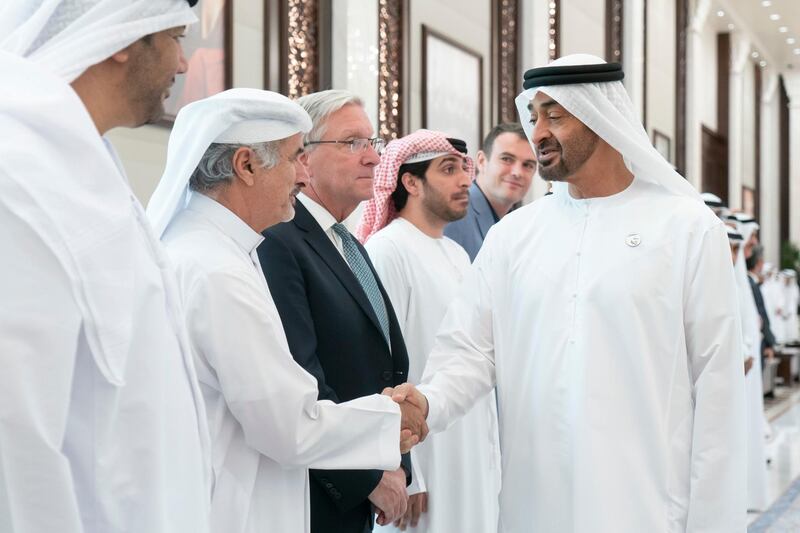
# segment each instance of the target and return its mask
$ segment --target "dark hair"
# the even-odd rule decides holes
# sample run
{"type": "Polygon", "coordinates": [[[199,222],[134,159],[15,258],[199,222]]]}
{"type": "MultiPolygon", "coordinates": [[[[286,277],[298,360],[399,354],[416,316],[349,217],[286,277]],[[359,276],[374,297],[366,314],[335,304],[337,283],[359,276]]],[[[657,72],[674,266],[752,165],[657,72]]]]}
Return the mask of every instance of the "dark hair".
{"type": "Polygon", "coordinates": [[[520,123],[500,123],[493,127],[483,140],[482,150],[488,159],[489,156],[490,158],[494,143],[497,137],[505,133],[514,133],[521,139],[527,141],[528,139],[520,123]]]}
{"type": "Polygon", "coordinates": [[[748,271],[751,271],[757,266],[758,262],[762,259],[764,250],[762,245],[757,244],[753,246],[750,257],[746,258],[746,267],[748,271]]]}
{"type": "Polygon", "coordinates": [[[424,180],[425,174],[430,166],[432,159],[415,163],[404,164],[399,167],[397,179],[397,185],[391,196],[395,208],[399,213],[405,206],[408,199],[408,192],[402,181],[402,177],[405,173],[409,173],[418,178],[424,180]]]}
{"type": "MultiPolygon", "coordinates": [[[[405,173],[409,173],[422,180],[425,180],[425,175],[433,159],[415,163],[403,164],[398,168],[397,185],[391,196],[391,198],[397,211],[401,211],[407,203],[408,197],[408,192],[402,182],[402,177],[405,173]]],[[[452,138],[447,138],[447,140],[455,150],[464,154],[467,153],[466,143],[460,139],[452,138]]]]}

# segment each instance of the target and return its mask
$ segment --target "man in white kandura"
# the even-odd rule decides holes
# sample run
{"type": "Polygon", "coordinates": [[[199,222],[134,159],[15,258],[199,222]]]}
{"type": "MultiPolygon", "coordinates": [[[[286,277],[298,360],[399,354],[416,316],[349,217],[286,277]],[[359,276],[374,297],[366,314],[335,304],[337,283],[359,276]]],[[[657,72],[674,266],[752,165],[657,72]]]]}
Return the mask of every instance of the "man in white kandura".
{"type": "Polygon", "coordinates": [[[148,214],[176,266],[189,335],[208,412],[215,480],[211,514],[211,533],[309,532],[308,468],[375,468],[391,470],[399,468],[401,447],[404,454],[416,440],[408,432],[402,442],[400,407],[389,398],[377,394],[338,404],[319,400],[316,380],[293,360],[280,318],[261,270],[256,249],[263,239],[260,231],[293,218],[295,196],[308,179],[297,157],[303,152],[302,135],[311,128],[311,119],[301,106],[276,93],[252,89],[233,89],[185,106],[178,114],[169,142],[167,168],[148,206],[148,214]]]}
{"type": "Polygon", "coordinates": [[[769,426],[764,414],[762,367],[762,344],[761,321],[748,277],[745,254],[752,250],[753,235],[759,224],[745,220],[739,221],[736,215],[728,215],[725,222],[728,227],[735,230],[733,234],[735,241],[737,234],[740,239],[737,254],[733,260],[737,292],[738,310],[742,327],[742,351],[747,371],[745,375],[745,411],[747,464],[747,510],[764,511],[768,505],[767,496],[767,473],[766,436],[769,432],[769,426]]]}
{"type": "Polygon", "coordinates": [[[210,475],[206,418],[180,310],[174,275],[111,149],[102,136],[116,126],[135,127],[162,117],[163,103],[176,76],[187,70],[178,39],[196,18],[186,0],[2,0],[0,6],[0,246],[4,251],[0,269],[0,529],[5,533],[206,533],[210,475]]]}
{"type": "MultiPolygon", "coordinates": [[[[374,196],[367,204],[357,235],[362,239],[397,314],[409,354],[409,382],[416,383],[420,380],[437,331],[449,304],[456,296],[463,279],[470,267],[470,258],[461,246],[444,235],[445,225],[466,215],[470,195],[469,190],[474,174],[474,162],[467,156],[465,143],[430,130],[421,130],[388,144],[375,171],[374,196]]],[[[490,393],[484,395],[464,418],[412,451],[413,480],[409,490],[409,505],[405,516],[384,529],[434,533],[450,531],[483,533],[495,529],[497,522],[499,483],[499,458],[495,396],[490,393]]]]}
{"type": "MultiPolygon", "coordinates": [[[[502,462],[499,531],[506,533],[629,533],[638,532],[744,533],[746,520],[745,411],[740,327],[734,278],[725,226],[701,201],[698,193],[651,146],[623,86],[621,66],[585,54],[561,58],[547,67],[529,71],[517,103],[523,124],[537,153],[541,178],[555,181],[553,194],[511,213],[491,229],[458,298],[451,305],[439,331],[420,388],[406,397],[426,409],[432,432],[446,428],[496,385],[502,462]]],[[[394,389],[396,399],[403,398],[405,386],[394,389]]]]}

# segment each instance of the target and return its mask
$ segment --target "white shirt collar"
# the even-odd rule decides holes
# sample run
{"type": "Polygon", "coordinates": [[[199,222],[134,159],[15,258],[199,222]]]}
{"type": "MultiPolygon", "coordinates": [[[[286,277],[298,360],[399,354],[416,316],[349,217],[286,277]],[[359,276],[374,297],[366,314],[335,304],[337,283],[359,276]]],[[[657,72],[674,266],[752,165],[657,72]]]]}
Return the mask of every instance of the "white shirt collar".
{"type": "Polygon", "coordinates": [[[324,231],[328,232],[334,224],[338,222],[333,215],[329,213],[326,208],[321,205],[303,193],[299,193],[297,197],[324,231]]]}
{"type": "Polygon", "coordinates": [[[199,213],[205,217],[250,255],[264,239],[262,235],[255,231],[233,212],[214,200],[200,193],[193,192],[186,209],[199,213]]]}

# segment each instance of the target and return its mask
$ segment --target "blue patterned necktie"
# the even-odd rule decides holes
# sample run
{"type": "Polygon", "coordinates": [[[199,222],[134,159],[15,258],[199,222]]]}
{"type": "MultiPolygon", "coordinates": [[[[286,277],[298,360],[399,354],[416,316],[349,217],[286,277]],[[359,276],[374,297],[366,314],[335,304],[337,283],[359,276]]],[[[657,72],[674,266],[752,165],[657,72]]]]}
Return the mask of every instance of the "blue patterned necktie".
{"type": "Polygon", "coordinates": [[[349,266],[368,298],[381,326],[382,331],[388,345],[391,346],[389,334],[389,323],[387,310],[375,276],[355,243],[354,238],[343,224],[337,222],[332,227],[342,240],[345,258],[349,266]]]}

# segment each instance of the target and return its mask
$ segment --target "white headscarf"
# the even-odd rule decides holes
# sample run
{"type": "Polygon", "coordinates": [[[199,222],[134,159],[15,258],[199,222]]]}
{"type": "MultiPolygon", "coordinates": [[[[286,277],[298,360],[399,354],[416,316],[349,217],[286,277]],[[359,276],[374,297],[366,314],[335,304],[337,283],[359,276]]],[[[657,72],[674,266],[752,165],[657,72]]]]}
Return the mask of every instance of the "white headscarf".
{"type": "Polygon", "coordinates": [[[143,36],[196,20],[186,0],[0,0],[0,131],[4,132],[0,149],[0,184],[4,193],[0,202],[7,211],[25,221],[47,244],[70,281],[82,319],[87,342],[98,368],[110,383],[123,386],[133,332],[131,311],[137,296],[131,291],[134,268],[129,256],[137,245],[138,206],[109,147],[105,144],[84,105],[69,83],[88,67],[99,62],[143,36]]]}
{"type": "Polygon", "coordinates": [[[102,61],[144,36],[170,28],[193,23],[197,20],[186,0],[4,0],[0,9],[0,50],[29,59],[45,70],[70,83],[89,67],[102,61]]]}
{"type": "MultiPolygon", "coordinates": [[[[665,160],[651,144],[642,124],[637,118],[632,103],[621,81],[533,87],[519,94],[515,101],[523,128],[532,145],[533,128],[530,122],[529,104],[539,91],[546,93],[622,155],[628,168],[636,177],[658,184],[675,194],[687,196],[700,200],[700,195],[691,184],[676,172],[670,163],[665,160]]],[[[586,54],[577,54],[563,57],[552,62],[549,66],[555,67],[606,63],[601,58],[586,54]]],[[[553,189],[556,194],[566,192],[567,182],[553,182],[553,189]]]]}
{"type": "Polygon", "coordinates": [[[188,104],[179,111],[169,140],[166,169],[148,204],[147,213],[157,237],[161,237],[172,219],[186,207],[191,195],[188,185],[190,178],[211,143],[239,144],[251,144],[279,140],[298,133],[307,133],[312,128],[312,122],[307,112],[298,104],[275,92],[253,89],[238,88],[225,91],[204,99],[188,104]]]}

